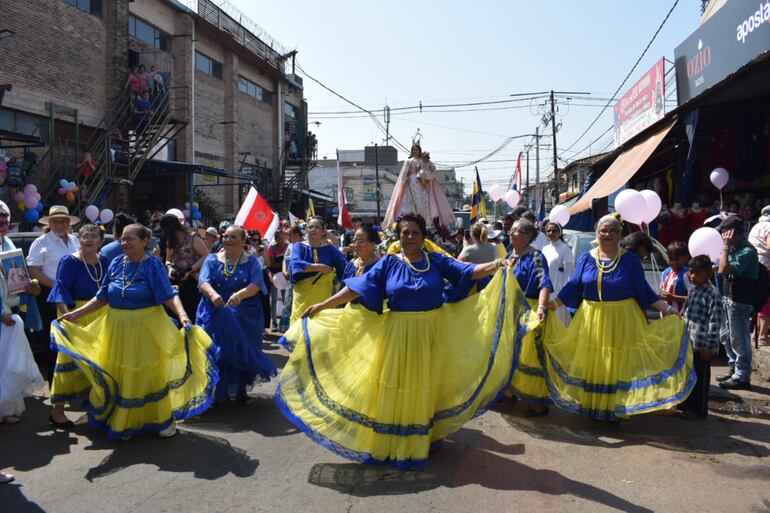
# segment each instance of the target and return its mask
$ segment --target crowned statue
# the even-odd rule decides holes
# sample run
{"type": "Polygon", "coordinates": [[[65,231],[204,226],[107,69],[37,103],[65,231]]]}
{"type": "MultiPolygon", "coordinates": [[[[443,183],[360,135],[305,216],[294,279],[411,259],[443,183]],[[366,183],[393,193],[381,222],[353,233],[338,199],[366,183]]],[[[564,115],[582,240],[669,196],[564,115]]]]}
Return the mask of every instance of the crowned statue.
{"type": "Polygon", "coordinates": [[[421,144],[421,136],[418,132],[413,141],[409,158],[404,162],[383,220],[386,227],[392,224],[397,218],[406,213],[417,213],[424,217],[429,228],[439,233],[445,232],[448,226],[455,221],[453,212],[442,186],[438,183],[435,165],[430,161],[430,154],[422,151],[421,144]]]}

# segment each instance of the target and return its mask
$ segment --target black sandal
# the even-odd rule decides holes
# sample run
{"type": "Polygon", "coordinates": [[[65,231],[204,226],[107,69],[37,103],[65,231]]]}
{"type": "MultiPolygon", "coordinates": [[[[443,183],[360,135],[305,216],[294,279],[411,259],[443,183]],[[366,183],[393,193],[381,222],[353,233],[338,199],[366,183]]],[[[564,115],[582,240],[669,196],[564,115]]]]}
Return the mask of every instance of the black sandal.
{"type": "Polygon", "coordinates": [[[60,422],[55,420],[51,413],[48,420],[49,424],[53,426],[58,429],[68,430],[74,428],[74,424],[72,421],[68,420],[64,422],[60,422]]]}

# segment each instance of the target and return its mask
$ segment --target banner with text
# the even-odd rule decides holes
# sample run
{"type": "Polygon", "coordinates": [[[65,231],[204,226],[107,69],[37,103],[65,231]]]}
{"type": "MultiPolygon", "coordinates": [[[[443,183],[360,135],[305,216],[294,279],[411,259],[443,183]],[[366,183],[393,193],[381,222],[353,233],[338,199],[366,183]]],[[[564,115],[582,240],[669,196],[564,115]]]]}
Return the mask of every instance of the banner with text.
{"type": "Polygon", "coordinates": [[[664,117],[665,111],[664,107],[665,95],[665,76],[664,61],[662,57],[651,69],[646,72],[614,106],[614,120],[615,142],[617,147],[664,117]]]}

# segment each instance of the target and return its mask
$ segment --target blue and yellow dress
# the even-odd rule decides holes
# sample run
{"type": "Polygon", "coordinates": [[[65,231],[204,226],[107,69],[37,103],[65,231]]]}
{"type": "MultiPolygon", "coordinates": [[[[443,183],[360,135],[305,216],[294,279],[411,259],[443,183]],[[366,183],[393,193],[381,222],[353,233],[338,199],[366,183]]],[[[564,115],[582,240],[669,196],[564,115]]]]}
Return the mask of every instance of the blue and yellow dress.
{"type": "MultiPolygon", "coordinates": [[[[548,389],[544,376],[543,369],[537,347],[539,340],[542,336],[543,328],[537,319],[536,313],[540,289],[545,288],[554,291],[550,280],[547,263],[544,255],[539,251],[532,248],[516,258],[512,252],[508,257],[512,262],[512,269],[529,305],[532,310],[528,320],[531,328],[522,341],[518,365],[511,384],[510,393],[535,406],[547,406],[550,402],[548,389]]],[[[545,320],[548,323],[552,314],[545,320]]]]}
{"type": "MultiPolygon", "coordinates": [[[[196,321],[209,335],[221,352],[217,363],[220,378],[215,393],[215,402],[219,403],[228,398],[234,398],[258,381],[268,381],[277,374],[277,370],[267,355],[263,353],[262,346],[264,327],[264,321],[262,301],[258,294],[243,300],[238,306],[216,308],[207,296],[203,295],[198,307],[196,321]]],[[[263,278],[262,264],[253,256],[247,256],[245,260],[231,267],[220,261],[216,254],[210,254],[204,261],[199,276],[199,285],[208,282],[226,303],[233,294],[251,284],[256,285],[263,296],[268,293],[263,278]]]]}
{"type": "MultiPolygon", "coordinates": [[[[91,265],[73,255],[67,255],[60,260],[57,270],[56,279],[47,299],[50,304],[64,303],[71,310],[82,306],[96,295],[109,266],[108,258],[100,255],[96,264],[91,265]]],[[[58,352],[53,379],[51,385],[51,404],[60,404],[86,398],[90,389],[90,382],[80,370],[74,360],[64,353],[58,352]]],[[[76,323],[84,327],[99,316],[97,311],[80,318],[76,323]]]]}
{"type": "Polygon", "coordinates": [[[635,254],[620,251],[614,261],[600,261],[589,251],[578,259],[573,277],[557,295],[566,306],[578,309],[568,328],[559,322],[546,323],[543,344],[548,386],[552,399],[556,405],[569,411],[596,419],[611,420],[667,408],[685,400],[695,383],[696,376],[692,368],[692,355],[682,318],[670,316],[648,323],[643,312],[659,299],[646,281],[640,259],[635,254]]]}
{"type": "Polygon", "coordinates": [[[295,348],[279,379],[275,397],[282,413],[315,442],[351,460],[372,463],[388,463],[398,468],[426,465],[431,443],[447,437],[473,417],[482,413],[502,396],[510,383],[515,364],[516,337],[523,334],[516,326],[516,316],[528,308],[512,272],[500,271],[485,290],[457,303],[444,304],[443,287],[445,279],[468,287],[475,265],[462,263],[438,253],[426,253],[422,261],[410,263],[395,255],[385,255],[367,273],[346,280],[346,286],[360,295],[360,305],[349,305],[341,309],[328,309],[294,324],[285,337],[295,343],[295,348]]]}
{"type": "Polygon", "coordinates": [[[331,245],[314,247],[302,242],[293,244],[290,263],[291,279],[293,286],[292,312],[290,319],[290,325],[294,324],[311,305],[319,303],[331,297],[336,291],[337,285],[342,279],[348,262],[339,249],[331,245]],[[304,272],[305,268],[314,263],[324,264],[333,268],[335,272],[324,274],[316,272],[304,272]]]}
{"type": "Polygon", "coordinates": [[[104,428],[111,439],[131,437],[146,432],[159,432],[170,426],[174,420],[182,420],[201,413],[210,405],[218,378],[216,363],[218,350],[204,330],[194,325],[188,330],[178,328],[166,314],[162,304],[176,294],[169,281],[167,272],[160,260],[148,256],[139,262],[127,262],[125,257],[115,259],[109,266],[96,297],[108,303],[87,326],[67,321],[52,321],[52,344],[56,350],[72,358],[91,384],[88,399],[88,418],[92,425],[104,428]]]}

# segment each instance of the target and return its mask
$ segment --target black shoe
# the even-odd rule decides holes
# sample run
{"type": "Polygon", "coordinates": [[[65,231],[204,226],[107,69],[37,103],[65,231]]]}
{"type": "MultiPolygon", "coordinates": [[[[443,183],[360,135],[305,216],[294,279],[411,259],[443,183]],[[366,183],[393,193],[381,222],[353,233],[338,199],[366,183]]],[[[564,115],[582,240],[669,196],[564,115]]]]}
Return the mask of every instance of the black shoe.
{"type": "Polygon", "coordinates": [[[48,423],[56,428],[66,430],[74,428],[74,424],[72,421],[68,420],[64,422],[59,422],[54,419],[52,415],[49,415],[48,423]]]}
{"type": "Polygon", "coordinates": [[[731,379],[724,381],[720,382],[719,385],[721,388],[731,390],[746,390],[750,389],[750,382],[745,382],[739,381],[731,378],[731,379]]]}
{"type": "Polygon", "coordinates": [[[715,379],[718,383],[721,383],[729,380],[732,379],[733,374],[732,370],[726,374],[716,376],[715,379]]]}

